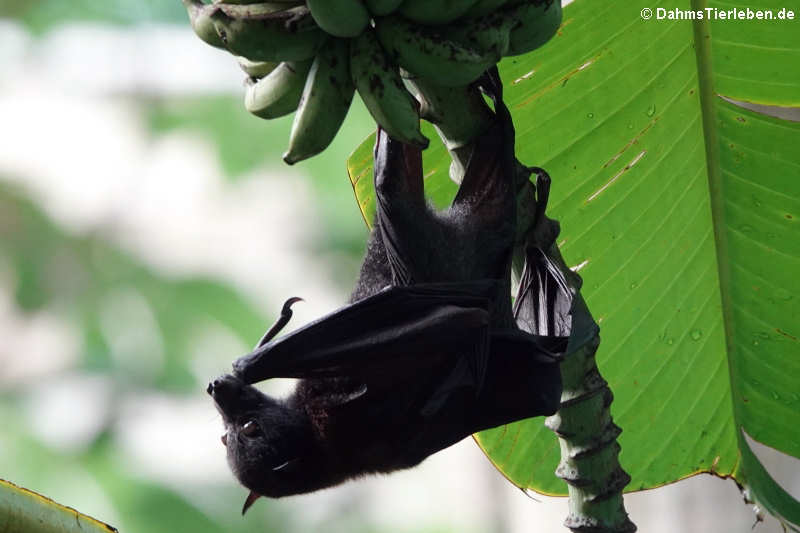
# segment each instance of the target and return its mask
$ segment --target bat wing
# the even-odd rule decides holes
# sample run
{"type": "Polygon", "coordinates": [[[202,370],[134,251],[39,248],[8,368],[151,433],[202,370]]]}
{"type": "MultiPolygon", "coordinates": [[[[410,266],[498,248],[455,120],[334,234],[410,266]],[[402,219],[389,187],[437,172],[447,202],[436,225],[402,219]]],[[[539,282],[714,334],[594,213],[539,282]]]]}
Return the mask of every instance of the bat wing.
{"type": "Polygon", "coordinates": [[[235,373],[247,383],[278,377],[310,378],[319,377],[350,377],[361,380],[370,388],[385,388],[398,381],[440,367],[443,360],[452,359],[456,368],[452,379],[453,385],[468,382],[479,388],[483,378],[489,353],[489,311],[491,294],[497,294],[497,280],[480,280],[460,283],[437,283],[389,287],[376,294],[346,306],[289,334],[264,345],[233,363],[235,373]]]}

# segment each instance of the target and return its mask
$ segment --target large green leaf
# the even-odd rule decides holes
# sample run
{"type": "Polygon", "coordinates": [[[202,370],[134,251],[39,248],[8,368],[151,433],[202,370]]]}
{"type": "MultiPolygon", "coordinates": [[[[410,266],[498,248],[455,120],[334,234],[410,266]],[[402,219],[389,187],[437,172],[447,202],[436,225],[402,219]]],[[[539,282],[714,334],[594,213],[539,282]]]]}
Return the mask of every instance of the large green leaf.
{"type": "Polygon", "coordinates": [[[78,533],[82,532],[105,533],[113,533],[118,531],[113,527],[56,502],[35,492],[17,486],[5,480],[0,479],[0,531],[6,532],[23,531],[27,533],[78,533]]]}
{"type": "MultiPolygon", "coordinates": [[[[793,288],[800,273],[800,152],[800,124],[759,114],[723,99],[796,106],[800,104],[800,35],[798,21],[643,20],[641,9],[702,10],[708,6],[683,1],[637,2],[577,0],[565,8],[563,25],[555,38],[534,53],[502,61],[500,68],[517,129],[517,156],[522,162],[544,166],[554,179],[549,214],[562,222],[559,244],[568,264],[580,267],[584,295],[602,329],[598,365],[614,391],[613,417],[623,429],[621,462],[633,477],[628,490],[650,488],[702,472],[732,477],[750,489],[750,495],[776,514],[800,523],[800,506],[770,478],[748,447],[743,435],[800,458],[800,299],[793,288]]],[[[566,486],[552,475],[560,456],[555,437],[535,419],[480,433],[476,438],[496,466],[515,484],[549,494],[565,494],[566,486]]],[[[374,217],[370,137],[351,155],[349,172],[366,221],[374,217]]],[[[447,178],[448,155],[438,144],[425,152],[426,189],[436,205],[445,205],[454,188],[447,178]]]]}

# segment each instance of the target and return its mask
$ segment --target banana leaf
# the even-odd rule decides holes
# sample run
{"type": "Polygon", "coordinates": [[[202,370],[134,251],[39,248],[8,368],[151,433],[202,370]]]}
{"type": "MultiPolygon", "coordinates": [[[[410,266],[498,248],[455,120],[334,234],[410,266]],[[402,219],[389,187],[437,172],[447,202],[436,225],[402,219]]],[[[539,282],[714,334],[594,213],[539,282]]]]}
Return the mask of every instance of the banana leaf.
{"type": "Polygon", "coordinates": [[[9,532],[16,531],[23,531],[27,533],[116,533],[118,529],[56,502],[35,492],[17,486],[5,480],[0,479],[0,530],[9,532]]]}

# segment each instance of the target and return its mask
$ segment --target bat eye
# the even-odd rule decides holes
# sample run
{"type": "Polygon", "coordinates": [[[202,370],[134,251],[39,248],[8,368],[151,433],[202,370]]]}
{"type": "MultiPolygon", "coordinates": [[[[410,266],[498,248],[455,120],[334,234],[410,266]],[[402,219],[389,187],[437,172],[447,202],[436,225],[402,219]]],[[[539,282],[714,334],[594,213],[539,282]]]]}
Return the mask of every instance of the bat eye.
{"type": "Polygon", "coordinates": [[[247,421],[243,426],[241,430],[241,434],[250,437],[254,436],[259,433],[259,428],[254,421],[247,421]]]}
{"type": "Polygon", "coordinates": [[[227,432],[225,435],[224,433],[221,437],[222,444],[227,447],[227,432]]]}

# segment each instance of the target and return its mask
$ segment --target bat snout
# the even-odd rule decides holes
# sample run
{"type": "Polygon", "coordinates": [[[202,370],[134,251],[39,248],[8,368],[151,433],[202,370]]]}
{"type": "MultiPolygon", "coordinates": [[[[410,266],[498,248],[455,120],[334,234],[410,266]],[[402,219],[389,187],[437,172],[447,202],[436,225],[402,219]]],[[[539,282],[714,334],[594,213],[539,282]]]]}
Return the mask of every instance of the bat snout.
{"type": "Polygon", "coordinates": [[[233,399],[241,396],[242,390],[244,384],[236,378],[230,375],[224,375],[213,380],[207,385],[206,392],[221,406],[228,404],[233,399]]]}

